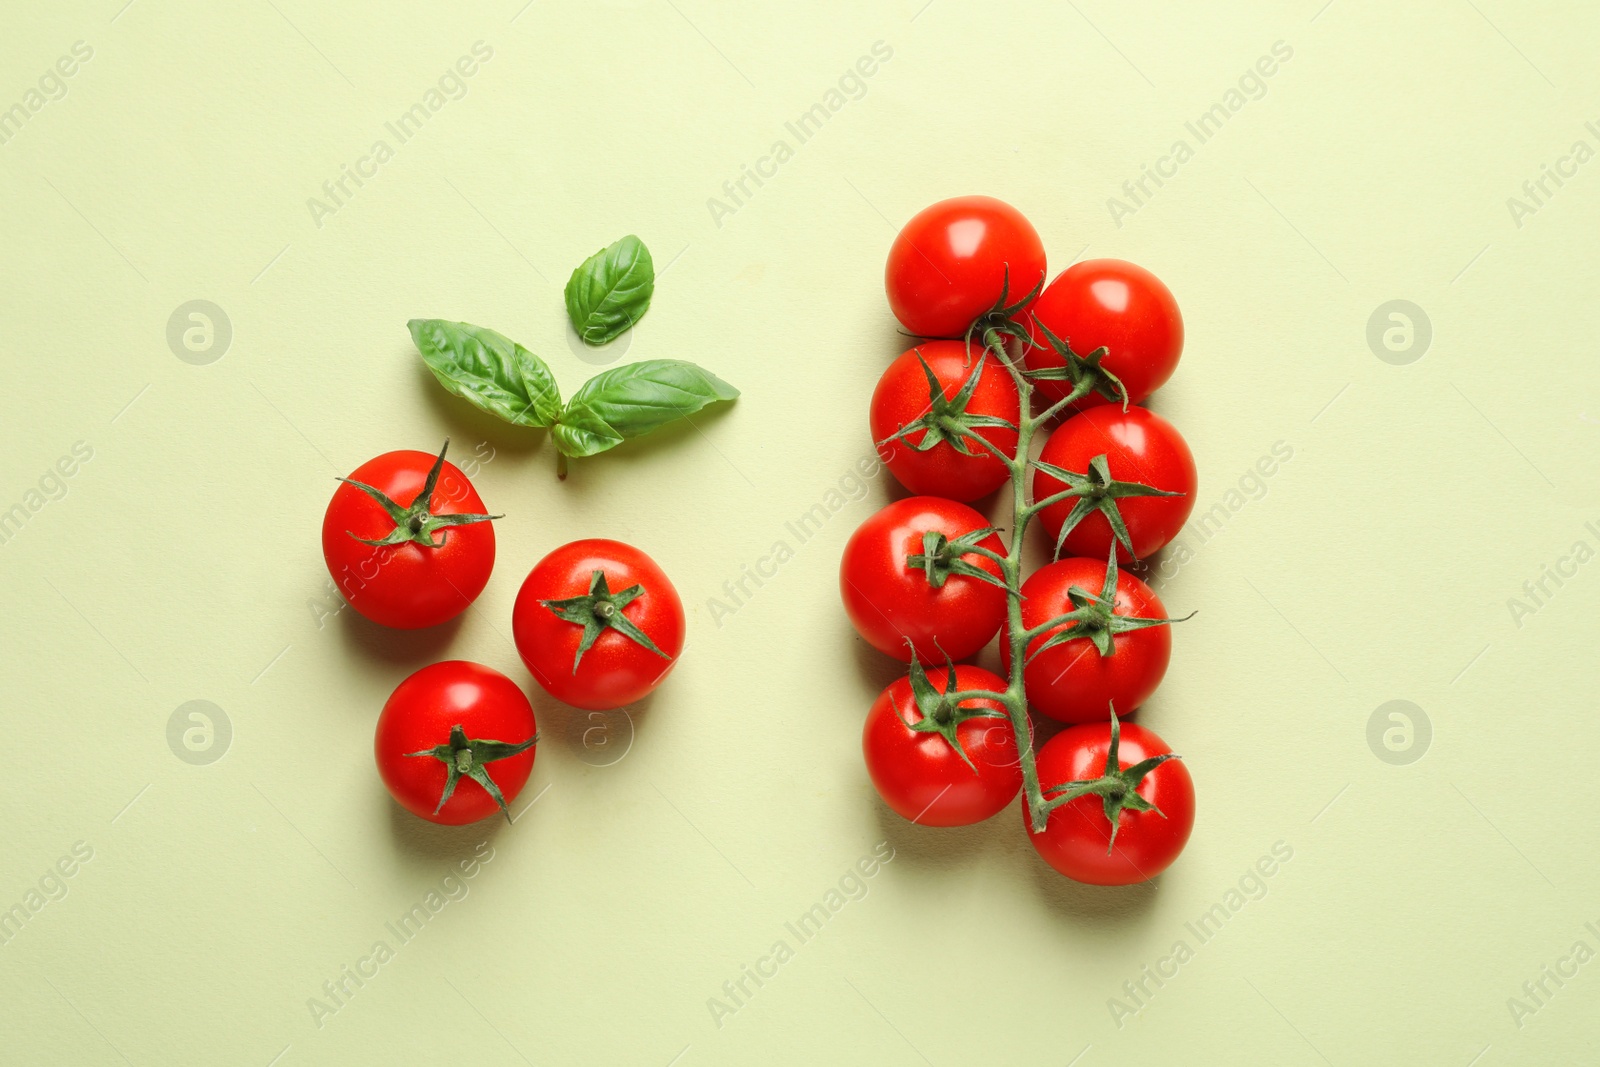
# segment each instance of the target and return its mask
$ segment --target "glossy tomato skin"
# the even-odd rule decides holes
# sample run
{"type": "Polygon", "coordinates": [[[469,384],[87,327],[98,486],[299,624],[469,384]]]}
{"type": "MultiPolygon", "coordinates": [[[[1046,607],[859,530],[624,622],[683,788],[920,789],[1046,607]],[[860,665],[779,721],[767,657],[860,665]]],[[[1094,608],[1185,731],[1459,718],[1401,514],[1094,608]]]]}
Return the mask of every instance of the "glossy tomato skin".
{"type": "MultiPolygon", "coordinates": [[[[1184,495],[1165,497],[1125,497],[1116,502],[1134,547],[1131,555],[1119,542],[1117,550],[1120,562],[1149,557],[1176,537],[1191,514],[1196,497],[1197,473],[1193,455],[1183,437],[1169,421],[1143,407],[1132,406],[1125,411],[1114,405],[1102,405],[1076,415],[1060,424],[1051,434],[1039,457],[1043,461],[1077,473],[1087,473],[1091,459],[1104,453],[1113,480],[1137,483],[1184,495]]],[[[1106,559],[1115,538],[1105,515],[1096,510],[1083,518],[1067,536],[1061,555],[1106,559]]],[[[1072,497],[1043,509],[1038,517],[1052,547],[1075,502],[1072,497]]],[[[1039,500],[1066,489],[1068,485],[1037,469],[1032,482],[1033,498],[1039,500]]]]}
{"type": "MultiPolygon", "coordinates": [[[[885,689],[872,704],[863,729],[863,751],[871,780],[888,806],[901,816],[921,825],[943,827],[967,825],[987,819],[1010,805],[1022,786],[1019,752],[1010,721],[977,716],[959,723],[955,734],[972,763],[970,767],[940,734],[913,731],[906,724],[922,720],[909,680],[901,677],[885,689]]],[[[959,664],[955,669],[955,683],[958,690],[981,689],[1004,693],[1006,681],[984,668],[959,664]]],[[[929,681],[943,693],[951,672],[945,667],[928,670],[929,681]]],[[[1004,712],[1003,704],[990,700],[963,702],[963,708],[985,708],[1004,712]]]]}
{"type": "MultiPolygon", "coordinates": [[[[1171,626],[1155,626],[1115,635],[1113,655],[1103,657],[1087,637],[1071,640],[1036,655],[1024,668],[1025,694],[1032,710],[1066,723],[1098,723],[1114,705],[1118,715],[1130,715],[1156,690],[1166,671],[1171,655],[1171,626]]],[[[1107,561],[1075,557],[1061,560],[1036,570],[1022,585],[1022,624],[1029,629],[1074,609],[1067,592],[1073,585],[1098,596],[1105,582],[1107,561]]],[[[1114,601],[1116,615],[1167,618],[1165,607],[1151,588],[1132,574],[1119,570],[1114,601]]],[[[1002,660],[1009,672],[1010,657],[1009,640],[1001,640],[1002,660]]],[[[1059,627],[1030,641],[1029,652],[1045,642],[1059,627]]]]}
{"type": "Polygon", "coordinates": [[[651,693],[675,666],[686,639],[686,617],[679,595],[667,575],[647,554],[629,544],[607,539],[584,539],[561,546],[539,561],[525,579],[513,607],[513,639],[524,662],[542,688],[561,701],[586,710],[607,710],[637,701],[651,693]],[[644,592],[621,610],[625,617],[646,634],[666,656],[660,656],[612,628],[606,628],[573,668],[584,628],[555,616],[541,601],[567,599],[588,594],[594,570],[602,570],[613,594],[640,584],[644,592]]]}
{"type": "MultiPolygon", "coordinates": [[[[938,590],[930,585],[923,569],[907,567],[907,556],[922,552],[924,531],[936,530],[953,539],[990,525],[985,517],[968,505],[942,498],[918,496],[894,502],[866,520],[846,544],[840,566],[840,591],[846,612],[859,634],[876,649],[908,663],[914,655],[925,665],[969,658],[991,641],[1006,618],[1005,590],[971,576],[952,574],[938,590]]],[[[1000,578],[1000,566],[986,557],[967,555],[965,560],[1000,578]]],[[[1006,549],[996,533],[981,540],[980,545],[1002,555],[1006,549]]]]}
{"type": "MultiPolygon", "coordinates": [[[[1044,831],[1033,834],[1025,803],[1023,807],[1024,828],[1037,852],[1057,871],[1077,881],[1097,885],[1129,885],[1146,881],[1164,871],[1184,849],[1194,824],[1195,798],[1192,778],[1183,760],[1173,759],[1161,764],[1143,778],[1136,791],[1161,812],[1123,809],[1118,816],[1117,836],[1108,853],[1112,830],[1099,797],[1083,796],[1051,811],[1044,831]]],[[[1102,776],[1110,743],[1110,721],[1074,726],[1057,734],[1038,751],[1037,770],[1043,787],[1102,776]]],[[[1122,722],[1117,762],[1122,769],[1172,751],[1157,734],[1134,723],[1122,722]]]]}
{"type": "MultiPolygon", "coordinates": [[[[965,407],[966,414],[997,417],[1017,426],[1021,409],[1017,389],[1008,371],[991,357],[985,358],[980,344],[935,339],[902,353],[886,370],[873,394],[870,410],[871,431],[880,455],[896,479],[911,492],[964,501],[976,500],[1005,484],[1009,475],[1006,465],[979,442],[965,439],[970,455],[962,455],[947,439],[922,452],[911,446],[922,441],[925,430],[913,430],[910,440],[886,440],[928,413],[930,404],[929,386],[918,355],[936,375],[946,400],[955,398],[974,373],[979,380],[965,407]]],[[[981,426],[973,430],[1009,457],[1015,452],[1018,432],[1003,427],[981,426]]]]}
{"type": "MultiPolygon", "coordinates": [[[[422,668],[401,682],[384,705],[376,727],[374,750],[380,776],[394,799],[411,812],[429,821],[449,825],[465,825],[498,813],[498,804],[479,783],[463,776],[439,813],[433,813],[445,788],[448,774],[445,763],[430,756],[406,756],[448,743],[453,726],[460,725],[468,739],[520,744],[537,734],[537,723],[528,697],[510,678],[488,667],[468,661],[445,661],[422,668]]],[[[535,760],[536,745],[521,753],[485,764],[485,769],[510,805],[528,780],[535,760]]]]}
{"type": "Polygon", "coordinates": [[[890,309],[910,333],[926,337],[961,337],[977,317],[995,306],[1005,292],[1008,304],[1019,301],[1046,277],[1046,255],[1037,231],[1020,212],[1005,202],[986,196],[963,196],[940,201],[918,213],[900,230],[890,250],[884,277],[890,309]]]}
{"type": "MultiPolygon", "coordinates": [[[[485,588],[495,560],[495,536],[491,522],[447,527],[434,535],[444,543],[435,549],[409,542],[379,547],[363,544],[350,534],[371,540],[383,539],[396,525],[378,501],[351,485],[340,483],[326,510],[322,531],[323,552],[329,572],[344,597],[358,613],[380,624],[405,630],[437,625],[463,613],[485,588]]],[[[420,492],[437,457],[419,451],[403,450],[383,454],[358,467],[349,478],[374,486],[403,508],[412,504],[420,492]]],[[[434,514],[485,514],[485,505],[463,471],[445,460],[428,510],[434,514]]]]}
{"type": "MultiPolygon", "coordinates": [[[[1122,380],[1130,404],[1139,404],[1170,378],[1181,355],[1184,337],[1182,317],[1172,293],[1153,273],[1129,262],[1112,259],[1083,260],[1069,267],[1048,285],[1033,304],[1026,318],[1033,343],[1023,358],[1028,369],[1037,370],[1062,364],[1037,324],[1041,322],[1082,357],[1103,345],[1110,350],[1101,365],[1122,380]]],[[[1048,403],[1063,399],[1072,390],[1069,382],[1042,380],[1035,384],[1040,398],[1048,403]]],[[[1077,411],[1110,402],[1093,391],[1072,405],[1077,411]]]]}

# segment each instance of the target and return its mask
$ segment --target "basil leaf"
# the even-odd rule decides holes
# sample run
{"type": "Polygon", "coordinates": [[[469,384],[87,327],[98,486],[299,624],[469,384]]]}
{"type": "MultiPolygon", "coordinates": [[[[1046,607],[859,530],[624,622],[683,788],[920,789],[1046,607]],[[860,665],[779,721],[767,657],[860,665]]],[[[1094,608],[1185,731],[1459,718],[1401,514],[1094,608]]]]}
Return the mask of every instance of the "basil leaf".
{"type": "Polygon", "coordinates": [[[559,451],[565,456],[580,457],[594,455],[608,450],[624,441],[624,437],[602,419],[587,410],[570,410],[562,415],[562,420],[551,427],[551,433],[559,451]]]}
{"type": "Polygon", "coordinates": [[[737,399],[740,391],[691,362],[672,360],[648,360],[607,370],[586,382],[568,402],[553,433],[561,450],[571,456],[584,456],[606,451],[625,439],[639,437],[713,403],[737,399]]]}
{"type": "Polygon", "coordinates": [[[610,342],[633,326],[647,311],[652,297],[655,277],[651,255],[641,240],[630,234],[585,260],[572,274],[564,290],[566,308],[575,331],[586,344],[596,346],[610,342]]]}
{"type": "Polygon", "coordinates": [[[560,390],[548,366],[538,356],[495,331],[469,324],[436,319],[412,319],[407,325],[425,363],[446,390],[515,425],[547,427],[561,415],[560,390]]]}

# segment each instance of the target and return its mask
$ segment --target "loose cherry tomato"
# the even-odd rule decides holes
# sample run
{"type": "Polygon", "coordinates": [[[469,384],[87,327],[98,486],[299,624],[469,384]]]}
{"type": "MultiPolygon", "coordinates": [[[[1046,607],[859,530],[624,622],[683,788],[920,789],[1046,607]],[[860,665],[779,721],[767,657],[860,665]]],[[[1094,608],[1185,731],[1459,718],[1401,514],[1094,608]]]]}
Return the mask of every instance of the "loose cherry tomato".
{"type": "MultiPolygon", "coordinates": [[[[1023,677],[1029,707],[1041,714],[1068,723],[1096,722],[1106,714],[1108,705],[1131,714],[1154,692],[1165,674],[1171,655],[1171,638],[1165,608],[1155,593],[1141,580],[1116,568],[1114,556],[1104,563],[1086,558],[1066,558],[1038,569],[1021,585],[1023,626],[1030,629],[1071,613],[1073,618],[1030,640],[1023,677]]],[[[1002,662],[1010,669],[1009,640],[1001,639],[1002,662]]]]}
{"type": "Polygon", "coordinates": [[[524,692],[508,677],[483,665],[465,661],[445,661],[420,669],[400,683],[386,702],[377,721],[374,749],[379,772],[388,790],[401,805],[424,819],[447,825],[470,824],[502,810],[509,816],[508,804],[516,798],[531,774],[538,734],[533,710],[524,692]]]}
{"type": "Polygon", "coordinates": [[[1037,460],[1077,476],[1069,479],[1056,478],[1048,469],[1036,468],[1032,486],[1034,500],[1043,500],[1070,487],[1081,493],[1041,509],[1039,519],[1058,555],[1105,558],[1115,540],[1120,562],[1147,557],[1171,541],[1181,531],[1193,508],[1198,483],[1193,454],[1172,423],[1145,408],[1101,405],[1070,418],[1053,431],[1037,460]]]}
{"type": "Polygon", "coordinates": [[[859,634],[877,649],[906,662],[914,656],[926,664],[968,658],[990,642],[1006,617],[1006,594],[999,564],[973,548],[1004,555],[1004,546],[983,515],[967,505],[942,498],[919,496],[894,502],[866,520],[847,542],[840,566],[840,589],[846,612],[859,634]]]}
{"type": "Polygon", "coordinates": [[[574,541],[551,552],[534,566],[521,587],[513,609],[513,638],[521,657],[539,684],[555,698],[587,710],[607,710],[640,700],[654,690],[674,667],[685,641],[686,618],[679,595],[665,573],[648,555],[629,545],[605,538],[574,541]]]}
{"type": "Polygon", "coordinates": [[[495,537],[482,501],[464,473],[444,459],[444,448],[437,457],[409,449],[383,454],[357,468],[334,493],[323,519],[322,542],[326,564],[341,593],[356,611],[381,625],[409,629],[437,625],[463,612],[486,586],[495,559],[495,537]]]}
{"type": "Polygon", "coordinates": [[[1017,209],[988,196],[963,196],[941,201],[921,211],[902,228],[893,243],[886,266],[885,281],[890,309],[910,333],[926,337],[962,337],[978,317],[995,308],[1003,298],[1007,304],[1020,304],[1045,278],[1046,256],[1037,231],[1017,209]]]}
{"type": "Polygon", "coordinates": [[[1025,803],[1022,812],[1029,839],[1042,858],[1066,877],[1094,885],[1127,885],[1146,881],[1164,871],[1181,853],[1191,833],[1195,812],[1194,784],[1187,768],[1157,734],[1134,723],[1073,725],[1049,740],[1039,751],[1036,767],[1048,799],[1063,793],[1049,788],[1071,782],[1099,781],[1101,791],[1086,793],[1051,810],[1043,832],[1033,833],[1025,803]],[[1140,766],[1151,760],[1161,761],[1152,766],[1140,766]]]}
{"type": "Polygon", "coordinates": [[[1023,784],[1014,730],[1001,703],[987,699],[964,700],[957,706],[946,698],[954,692],[972,690],[1004,692],[1007,682],[986,669],[965,665],[935,669],[930,676],[913,660],[909,677],[896,680],[878,696],[868,713],[863,732],[863,753],[871,779],[888,806],[902,816],[921,825],[945,827],[971,824],[991,817],[1011,803],[1023,784]]]}
{"type": "MultiPolygon", "coordinates": [[[[1067,344],[1078,357],[1088,357],[1103,345],[1108,350],[1098,367],[1119,380],[1128,404],[1139,404],[1170,378],[1182,352],[1184,334],[1182,316],[1170,291],[1154,274],[1132,263],[1113,259],[1083,261],[1070,266],[1044,289],[1025,316],[1032,342],[1023,359],[1032,372],[1067,366],[1050,342],[1041,326],[1067,344]]],[[[1065,398],[1072,390],[1073,380],[1036,380],[1036,392],[1050,404],[1065,398]]],[[[1079,411],[1122,398],[1104,381],[1105,391],[1091,391],[1071,406],[1079,411]]]]}
{"type": "Polygon", "coordinates": [[[1007,457],[1015,453],[1020,402],[1011,374],[980,346],[959,341],[937,340],[924,343],[900,355],[883,374],[871,400],[870,421],[874,442],[891,473],[911,492],[970,502],[991,492],[1009,480],[1007,464],[972,436],[980,435],[1007,457]]]}

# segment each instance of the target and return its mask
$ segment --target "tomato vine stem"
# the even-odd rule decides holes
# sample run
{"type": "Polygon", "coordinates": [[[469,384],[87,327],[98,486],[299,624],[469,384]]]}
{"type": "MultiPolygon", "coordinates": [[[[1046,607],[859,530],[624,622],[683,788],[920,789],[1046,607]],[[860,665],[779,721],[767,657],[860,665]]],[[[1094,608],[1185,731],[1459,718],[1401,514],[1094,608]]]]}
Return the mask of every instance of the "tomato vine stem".
{"type": "Polygon", "coordinates": [[[1032,831],[1038,833],[1044,830],[1052,804],[1045,796],[1038,775],[1035,746],[1027,706],[1024,682],[1027,645],[1037,634],[1022,624],[1022,559],[1028,525],[1041,508],[1029,499],[1028,471],[1033,436],[1055,416],[1091,391],[1094,385],[1088,377],[1076,382],[1068,395],[1036,414],[1032,413],[1033,384],[1005,350],[1006,333],[992,327],[983,332],[983,345],[1009,373],[1018,391],[1020,412],[1015,454],[1006,456],[981,437],[977,436],[1008,468],[1012,491],[1012,525],[1008,552],[999,562],[1008,591],[1007,618],[1004,639],[1009,642],[1009,668],[1006,692],[997,696],[1007,714],[1017,740],[1024,793],[1032,831]]]}

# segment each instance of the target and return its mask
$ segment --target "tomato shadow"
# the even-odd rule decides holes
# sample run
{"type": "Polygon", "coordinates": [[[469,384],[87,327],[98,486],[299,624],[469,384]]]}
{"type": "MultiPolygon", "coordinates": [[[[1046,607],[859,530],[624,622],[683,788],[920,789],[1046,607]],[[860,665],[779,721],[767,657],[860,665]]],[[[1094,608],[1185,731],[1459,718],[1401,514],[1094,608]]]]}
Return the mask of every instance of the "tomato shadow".
{"type": "MultiPolygon", "coordinates": [[[[853,629],[846,624],[843,631],[848,635],[859,674],[872,688],[871,700],[894,681],[907,675],[909,668],[907,664],[878,650],[857,635],[853,629]]],[[[866,711],[865,704],[859,711],[863,719],[866,711]]]]}
{"type": "Polygon", "coordinates": [[[863,789],[862,802],[873,806],[880,833],[896,850],[895,863],[915,868],[917,878],[923,880],[956,876],[957,869],[972,867],[986,861],[986,857],[1005,851],[1006,845],[997,824],[1018,818],[1010,806],[988,820],[972,825],[953,827],[936,827],[917,824],[901,816],[886,805],[869,783],[863,789]]]}
{"type": "Polygon", "coordinates": [[[574,760],[591,768],[606,769],[624,761],[645,730],[654,697],[653,693],[631,704],[618,708],[598,711],[586,710],[558,701],[532,681],[531,694],[540,731],[541,747],[560,748],[563,764],[574,760]]]}
{"type": "Polygon", "coordinates": [[[340,613],[339,632],[346,650],[376,664],[416,669],[445,657],[444,652],[453,643],[465,617],[465,612],[439,625],[415,630],[405,630],[383,626],[366,618],[347,605],[340,613]]]}
{"type": "MultiPolygon", "coordinates": [[[[500,813],[471,824],[451,826],[433,823],[406,810],[387,793],[381,782],[374,776],[372,794],[375,803],[381,803],[387,810],[394,861],[404,873],[435,883],[446,874],[460,872],[453,866],[457,861],[480,857],[475,851],[485,842],[493,847],[499,835],[516,828],[500,813]]],[[[544,786],[540,784],[536,761],[534,774],[510,807],[513,812],[519,812],[544,786]]]]}

